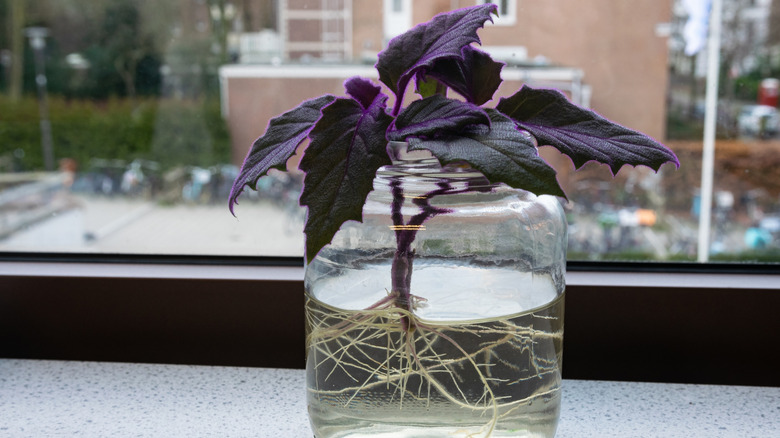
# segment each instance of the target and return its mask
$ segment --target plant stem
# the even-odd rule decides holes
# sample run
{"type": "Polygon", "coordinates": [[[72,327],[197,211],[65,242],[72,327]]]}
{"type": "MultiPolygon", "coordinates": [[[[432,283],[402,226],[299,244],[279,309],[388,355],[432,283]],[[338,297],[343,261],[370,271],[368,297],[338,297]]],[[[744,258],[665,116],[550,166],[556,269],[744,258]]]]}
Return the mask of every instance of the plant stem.
{"type": "MultiPolygon", "coordinates": [[[[408,311],[410,310],[410,289],[411,275],[413,267],[413,254],[411,250],[411,243],[414,239],[416,235],[416,231],[405,229],[404,224],[402,210],[404,200],[404,196],[400,178],[394,177],[390,184],[393,198],[391,210],[391,214],[396,236],[397,247],[394,256],[391,269],[392,292],[396,295],[396,305],[401,308],[408,311]],[[409,235],[409,231],[413,231],[410,239],[409,235]]],[[[401,320],[404,331],[408,331],[410,320],[404,315],[401,320]]]]}
{"type": "MultiPolygon", "coordinates": [[[[405,199],[400,177],[394,177],[390,184],[393,199],[391,210],[391,215],[396,235],[397,248],[393,260],[391,269],[392,287],[393,293],[397,294],[396,305],[402,309],[412,312],[410,287],[415,253],[411,247],[421,226],[431,217],[449,212],[449,210],[431,206],[429,200],[434,196],[451,192],[452,186],[447,182],[437,182],[439,188],[424,195],[413,198],[413,203],[419,207],[421,212],[411,218],[405,225],[402,210],[405,199]]],[[[402,322],[404,331],[414,330],[408,318],[404,316],[402,322]]]]}

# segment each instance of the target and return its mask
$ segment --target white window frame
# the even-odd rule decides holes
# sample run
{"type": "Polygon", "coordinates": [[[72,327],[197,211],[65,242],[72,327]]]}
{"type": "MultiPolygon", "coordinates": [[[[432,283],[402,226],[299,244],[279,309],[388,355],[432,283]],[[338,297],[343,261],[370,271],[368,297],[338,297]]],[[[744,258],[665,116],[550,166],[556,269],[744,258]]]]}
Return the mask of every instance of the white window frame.
{"type": "MultiPolygon", "coordinates": [[[[511,26],[516,24],[517,20],[517,0],[477,0],[477,4],[493,3],[497,5],[498,9],[498,17],[493,17],[493,21],[492,25],[501,26],[511,26]],[[506,1],[506,9],[502,5],[502,1],[506,1]]],[[[486,25],[490,25],[489,21],[486,25]]]]}
{"type": "MultiPolygon", "coordinates": [[[[170,263],[148,262],[128,263],[124,262],[16,261],[0,261],[0,276],[60,277],[93,278],[126,278],[224,280],[281,281],[303,281],[304,266],[287,266],[271,262],[267,265],[237,264],[222,261],[215,255],[213,262],[199,263],[176,262],[170,263]]],[[[600,262],[605,271],[576,269],[567,271],[566,282],[567,286],[592,286],[632,288],[639,287],[653,287],[674,289],[707,288],[758,290],[780,290],[780,268],[774,269],[774,273],[757,275],[751,273],[667,272],[640,269],[645,265],[650,268],[658,264],[640,262],[634,263],[639,267],[635,270],[610,270],[610,262],[600,262]]],[[[740,267],[734,264],[735,271],[740,267]]],[[[706,269],[708,263],[701,266],[706,269]]]]}
{"type": "Polygon", "coordinates": [[[386,42],[408,30],[412,27],[412,0],[383,0],[383,37],[386,42]],[[400,6],[400,10],[395,10],[395,6],[400,6]]]}
{"type": "MultiPolygon", "coordinates": [[[[228,258],[106,257],[66,257],[34,255],[0,255],[0,342],[0,352],[12,357],[36,359],[85,360],[299,368],[304,365],[303,262],[301,258],[228,258]]],[[[776,265],[754,265],[722,264],[594,263],[571,263],[567,277],[567,326],[568,378],[769,386],[780,385],[773,367],[772,350],[761,347],[773,343],[778,324],[772,313],[780,304],[780,268],[776,265]],[[749,329],[747,348],[756,352],[756,363],[734,360],[722,361],[722,349],[741,343],[749,329]],[[625,351],[601,363],[604,354],[616,348],[625,351]]]]}

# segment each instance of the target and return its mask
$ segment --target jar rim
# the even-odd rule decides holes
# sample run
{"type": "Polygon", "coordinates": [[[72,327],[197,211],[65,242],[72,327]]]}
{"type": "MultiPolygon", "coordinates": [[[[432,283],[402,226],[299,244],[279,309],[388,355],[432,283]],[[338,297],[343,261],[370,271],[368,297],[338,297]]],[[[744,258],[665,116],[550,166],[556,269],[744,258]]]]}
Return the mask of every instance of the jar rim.
{"type": "Polygon", "coordinates": [[[422,150],[408,151],[408,142],[389,141],[387,145],[387,151],[392,161],[391,165],[381,167],[377,172],[377,176],[385,177],[402,176],[437,179],[473,180],[484,179],[484,183],[478,186],[496,186],[492,183],[479,171],[471,167],[469,163],[465,162],[450,163],[442,165],[436,157],[428,150],[422,150]]]}

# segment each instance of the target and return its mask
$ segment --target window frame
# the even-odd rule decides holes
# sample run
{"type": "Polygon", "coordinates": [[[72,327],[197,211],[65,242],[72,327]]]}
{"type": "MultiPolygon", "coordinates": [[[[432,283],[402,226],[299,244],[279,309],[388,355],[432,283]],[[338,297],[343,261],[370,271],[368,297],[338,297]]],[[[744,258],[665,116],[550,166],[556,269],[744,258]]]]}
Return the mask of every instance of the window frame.
{"type": "MultiPolygon", "coordinates": [[[[0,252],[0,276],[17,275],[42,276],[122,278],[129,276],[138,278],[161,279],[243,280],[288,281],[303,281],[304,263],[302,257],[183,255],[64,253],[0,252]]],[[[780,289],[780,263],[657,262],[636,261],[590,261],[568,260],[567,265],[567,286],[595,286],[628,288],[649,285],[666,288],[736,288],[748,290],[765,289],[780,289]]]]}
{"type": "MultiPolygon", "coordinates": [[[[32,358],[150,361],[228,365],[287,366],[297,360],[280,360],[239,354],[223,358],[204,353],[197,349],[205,336],[220,344],[228,336],[242,335],[248,346],[253,336],[262,337],[263,332],[281,336],[284,342],[301,343],[303,258],[288,257],[192,256],[102,254],[0,253],[0,357],[9,354],[32,358]],[[74,336],[29,336],[48,323],[44,318],[62,314],[63,332],[74,336]],[[3,348],[3,342],[8,336],[47,342],[39,348],[3,348]],[[101,352],[115,334],[135,346],[125,351],[101,352]],[[105,304],[114,305],[140,299],[142,304],[126,308],[102,309],[87,300],[97,297],[106,298],[105,304]],[[194,317],[184,316],[169,323],[156,307],[168,310],[194,311],[194,317]],[[237,323],[232,308],[263,306],[255,311],[264,316],[252,320],[252,313],[241,313],[237,323]],[[110,335],[100,339],[84,328],[105,330],[110,335]],[[160,333],[177,335],[170,342],[154,340],[160,333]],[[190,296],[216,307],[187,303],[190,296]],[[204,326],[197,318],[213,316],[213,324],[204,326]],[[26,312],[22,317],[7,318],[16,308],[26,312]],[[178,348],[183,339],[185,353],[161,350],[178,348]],[[241,332],[256,323],[261,329],[241,332]],[[143,285],[142,291],[126,284],[143,285]],[[128,321],[137,325],[123,327],[128,321]],[[140,345],[152,341],[152,346],[140,345]]],[[[687,306],[695,311],[697,303],[713,294],[717,309],[710,315],[723,315],[725,310],[745,307],[744,296],[749,295],[749,307],[763,313],[775,309],[780,290],[780,264],[682,263],[646,262],[595,262],[569,261],[567,268],[567,334],[570,318],[575,327],[566,350],[575,350],[571,377],[641,380],[652,380],[655,375],[640,363],[648,358],[636,354],[626,364],[627,372],[618,372],[620,365],[600,369],[588,368],[588,363],[598,363],[598,355],[582,353],[591,349],[610,348],[610,342],[621,342],[621,330],[639,337],[635,348],[651,350],[658,344],[675,344],[678,330],[658,330],[657,326],[645,324],[652,317],[672,318],[668,328],[685,322],[691,316],[675,308],[687,306]],[[642,318],[625,330],[591,316],[599,313],[629,315],[634,308],[642,318]],[[585,339],[606,329],[615,331],[607,340],[585,339]],[[648,301],[668,307],[641,309],[648,301]],[[683,306],[674,300],[679,293],[683,306]]],[[[692,372],[668,373],[656,378],[693,383],[762,383],[747,370],[737,367],[726,377],[709,376],[699,381],[692,372]]],[[[511,26],[517,24],[518,0],[507,0],[505,9],[495,1],[502,13],[492,20],[495,26],[511,26]]],[[[683,346],[683,350],[665,349],[671,360],[650,363],[669,364],[676,360],[675,353],[687,358],[687,364],[701,364],[695,357],[700,348],[683,346]]],[[[751,320],[752,313],[741,314],[739,322],[721,327],[736,339],[742,335],[731,327],[778,324],[751,320]]],[[[710,317],[689,339],[702,339],[713,335],[719,321],[710,317]]],[[[771,345],[773,334],[780,331],[756,330],[757,344],[771,345]]],[[[262,344],[290,355],[295,350],[272,344],[262,344]]],[[[776,375],[763,383],[779,384],[776,375]]]]}
{"type": "Polygon", "coordinates": [[[493,18],[493,23],[487,23],[488,25],[505,26],[512,26],[516,24],[517,20],[517,0],[506,0],[507,4],[507,10],[502,11],[501,1],[483,0],[477,0],[477,4],[495,3],[498,9],[498,16],[493,18]]]}
{"type": "MultiPolygon", "coordinates": [[[[231,258],[103,255],[13,254],[0,254],[0,357],[35,359],[105,361],[286,368],[304,367],[303,271],[301,258],[235,257],[231,258]]],[[[772,354],[780,324],[775,312],[780,304],[780,265],[755,265],[570,262],[567,275],[564,378],[577,379],[772,386],[780,386],[780,380],[772,354]],[[724,360],[737,345],[736,358],[749,352],[752,360],[724,360]]]]}
{"type": "MultiPolygon", "coordinates": [[[[303,265],[302,258],[165,256],[0,253],[0,357],[10,358],[165,363],[203,365],[296,368],[304,367],[303,265]]],[[[775,334],[780,332],[780,320],[774,316],[780,302],[780,265],[569,262],[567,275],[564,378],[577,379],[772,386],[780,386],[771,346],[776,344],[775,334]],[[735,355],[751,353],[751,360],[723,360],[733,346],[742,347],[735,355]]]]}

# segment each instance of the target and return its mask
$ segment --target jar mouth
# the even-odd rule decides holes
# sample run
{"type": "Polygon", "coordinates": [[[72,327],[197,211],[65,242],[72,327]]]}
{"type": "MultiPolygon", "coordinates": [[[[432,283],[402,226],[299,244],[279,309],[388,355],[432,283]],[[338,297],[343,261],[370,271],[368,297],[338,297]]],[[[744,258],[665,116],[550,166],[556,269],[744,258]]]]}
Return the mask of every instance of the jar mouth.
{"type": "Polygon", "coordinates": [[[381,167],[377,172],[377,176],[384,177],[404,176],[417,177],[424,179],[442,179],[469,180],[475,186],[491,187],[496,185],[489,182],[483,174],[465,162],[449,163],[443,166],[429,150],[421,150],[409,151],[407,142],[389,141],[387,147],[387,151],[392,161],[391,165],[381,167]]]}
{"type": "Polygon", "coordinates": [[[388,155],[391,159],[393,165],[411,164],[434,163],[438,164],[438,161],[429,150],[420,150],[410,151],[408,148],[408,143],[399,141],[389,141],[386,147],[388,155]]]}

